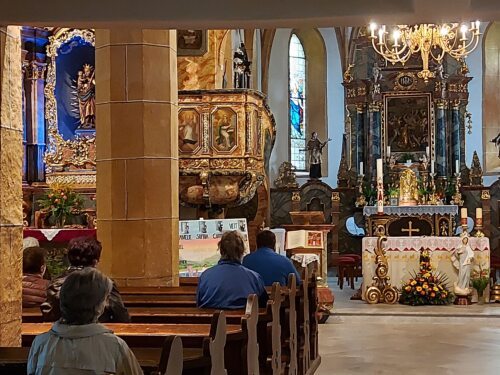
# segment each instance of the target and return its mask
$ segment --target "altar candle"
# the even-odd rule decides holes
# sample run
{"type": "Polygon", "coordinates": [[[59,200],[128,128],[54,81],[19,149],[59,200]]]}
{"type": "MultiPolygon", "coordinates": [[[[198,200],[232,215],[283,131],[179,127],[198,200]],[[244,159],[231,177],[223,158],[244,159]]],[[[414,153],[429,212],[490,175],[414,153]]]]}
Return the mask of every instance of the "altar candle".
{"type": "Polygon", "coordinates": [[[434,160],[431,160],[431,174],[434,174],[435,162],[434,160]]]}
{"type": "Polygon", "coordinates": [[[363,162],[360,162],[359,165],[359,175],[363,176],[364,174],[364,166],[363,162]]]}
{"type": "Polygon", "coordinates": [[[483,215],[482,209],[481,207],[477,207],[476,210],[476,219],[482,219],[483,215]]]}
{"type": "Polygon", "coordinates": [[[377,175],[376,173],[377,179],[381,179],[383,180],[383,168],[382,159],[377,159],[376,163],[376,167],[377,175]]]}
{"type": "Polygon", "coordinates": [[[426,156],[429,157],[429,148],[427,145],[426,150],[426,156]]]}
{"type": "Polygon", "coordinates": [[[455,162],[455,167],[456,173],[460,173],[459,166],[459,161],[458,158],[455,162]]]}
{"type": "Polygon", "coordinates": [[[462,219],[466,219],[468,216],[467,208],[461,208],[461,217],[462,219]]]}
{"type": "Polygon", "coordinates": [[[387,146],[387,157],[390,157],[391,153],[391,147],[389,146],[387,146]]]}

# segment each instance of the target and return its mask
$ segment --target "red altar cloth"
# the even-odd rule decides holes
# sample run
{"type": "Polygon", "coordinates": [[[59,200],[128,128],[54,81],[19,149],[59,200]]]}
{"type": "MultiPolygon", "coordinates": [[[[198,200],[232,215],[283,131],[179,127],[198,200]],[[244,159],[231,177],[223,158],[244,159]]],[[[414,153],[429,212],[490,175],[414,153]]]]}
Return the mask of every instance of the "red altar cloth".
{"type": "Polygon", "coordinates": [[[45,242],[58,243],[68,243],[71,239],[79,237],[96,237],[96,229],[45,229],[25,228],[23,231],[23,237],[33,237],[37,239],[41,243],[45,242]]]}

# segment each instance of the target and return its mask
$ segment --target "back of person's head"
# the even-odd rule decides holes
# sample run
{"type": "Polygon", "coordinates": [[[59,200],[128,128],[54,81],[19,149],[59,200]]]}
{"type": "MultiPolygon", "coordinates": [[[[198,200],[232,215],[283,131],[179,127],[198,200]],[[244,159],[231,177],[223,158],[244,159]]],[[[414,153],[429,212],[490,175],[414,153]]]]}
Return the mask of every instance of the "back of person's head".
{"type": "Polygon", "coordinates": [[[98,321],[99,316],[103,313],[107,298],[112,288],[112,284],[111,280],[95,268],[88,267],[81,270],[70,273],[66,278],[61,288],[60,295],[60,302],[61,316],[65,324],[80,325],[94,323],[98,321]]]}
{"type": "Polygon", "coordinates": [[[226,260],[241,261],[243,255],[245,250],[244,240],[239,232],[235,230],[236,231],[229,231],[224,233],[221,238],[219,244],[219,249],[221,254],[221,258],[226,260]]]}
{"type": "Polygon", "coordinates": [[[268,230],[263,230],[257,234],[256,240],[257,248],[264,248],[262,247],[269,248],[275,250],[276,242],[276,237],[274,233],[272,231],[268,230]]]}
{"type": "Polygon", "coordinates": [[[75,267],[94,267],[99,261],[102,249],[101,243],[93,237],[81,237],[70,240],[68,247],[68,258],[71,265],[75,267]]]}
{"type": "Polygon", "coordinates": [[[42,274],[45,269],[45,250],[39,247],[29,247],[23,250],[23,274],[42,274]]]}
{"type": "Polygon", "coordinates": [[[27,237],[23,239],[23,250],[30,247],[40,247],[39,242],[36,238],[32,237],[27,237]]]}

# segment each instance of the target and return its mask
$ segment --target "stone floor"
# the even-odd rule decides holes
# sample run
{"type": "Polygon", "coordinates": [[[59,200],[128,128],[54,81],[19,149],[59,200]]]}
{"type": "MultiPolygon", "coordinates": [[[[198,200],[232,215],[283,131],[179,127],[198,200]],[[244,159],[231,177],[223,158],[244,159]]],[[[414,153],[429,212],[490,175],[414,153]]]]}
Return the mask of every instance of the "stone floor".
{"type": "Polygon", "coordinates": [[[411,307],[399,305],[388,306],[384,305],[372,306],[360,301],[349,301],[353,292],[350,288],[340,291],[336,286],[336,279],[332,278],[329,281],[336,297],[334,313],[325,324],[320,326],[319,347],[323,362],[316,374],[322,375],[367,374],[402,374],[406,375],[435,374],[470,374],[479,375],[500,374],[500,304],[476,305],[465,307],[448,306],[424,307],[411,307]]]}

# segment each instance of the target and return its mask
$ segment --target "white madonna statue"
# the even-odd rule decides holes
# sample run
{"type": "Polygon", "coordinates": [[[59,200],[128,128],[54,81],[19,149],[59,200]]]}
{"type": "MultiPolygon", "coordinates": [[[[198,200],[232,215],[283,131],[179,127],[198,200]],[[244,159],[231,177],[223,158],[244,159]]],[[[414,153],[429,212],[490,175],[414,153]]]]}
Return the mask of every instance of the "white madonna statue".
{"type": "Polygon", "coordinates": [[[459,296],[466,296],[472,293],[472,289],[470,287],[470,278],[473,265],[472,265],[474,258],[474,253],[469,243],[469,236],[467,232],[464,232],[461,236],[462,243],[460,247],[455,251],[451,258],[454,267],[458,269],[458,280],[454,284],[454,293],[459,296]]]}

